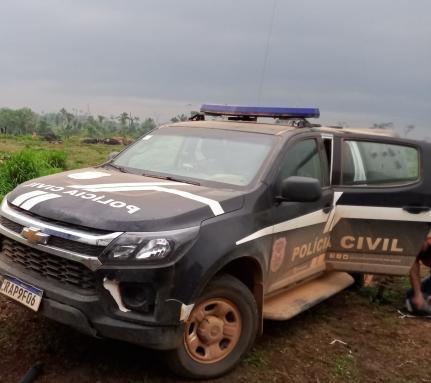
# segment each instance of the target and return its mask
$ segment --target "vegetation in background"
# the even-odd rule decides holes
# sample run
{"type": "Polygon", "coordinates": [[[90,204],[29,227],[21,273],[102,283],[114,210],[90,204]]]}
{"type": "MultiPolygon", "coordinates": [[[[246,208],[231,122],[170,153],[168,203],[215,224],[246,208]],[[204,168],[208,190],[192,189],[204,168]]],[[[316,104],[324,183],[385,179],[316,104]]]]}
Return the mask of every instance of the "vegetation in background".
{"type": "MultiPolygon", "coordinates": [[[[63,108],[58,113],[37,114],[29,108],[12,109],[8,108],[0,108],[0,198],[19,184],[30,179],[68,169],[78,168],[97,164],[105,161],[107,154],[118,149],[108,145],[87,145],[80,143],[83,137],[99,138],[122,137],[136,138],[154,129],[157,125],[153,118],[148,118],[141,121],[139,117],[134,116],[130,113],[123,112],[118,116],[107,117],[102,115],[95,117],[91,114],[76,110],[70,112],[63,108]],[[54,146],[44,140],[49,138],[56,142],[54,146]]],[[[188,114],[183,113],[171,118],[171,122],[185,121],[198,112],[193,111],[188,114]]],[[[375,124],[370,128],[389,129],[394,128],[392,123],[375,124]]],[[[404,130],[405,137],[414,129],[414,125],[408,125],[404,130]]]]}
{"type": "MultiPolygon", "coordinates": [[[[129,113],[124,112],[117,116],[112,116],[108,117],[101,115],[94,116],[88,113],[76,110],[70,112],[63,108],[58,112],[54,113],[38,114],[28,108],[13,109],[7,108],[0,108],[0,133],[6,135],[12,135],[16,136],[25,135],[30,135],[44,137],[54,136],[66,139],[75,136],[97,138],[104,138],[116,136],[129,137],[138,137],[154,129],[157,125],[153,118],[147,118],[143,120],[129,113]]],[[[192,112],[189,114],[181,114],[176,116],[171,119],[172,122],[184,121],[198,112],[192,112]]]]}
{"type": "Polygon", "coordinates": [[[50,143],[41,139],[35,138],[28,136],[0,136],[0,199],[19,184],[28,180],[38,177],[66,170],[97,165],[105,161],[109,153],[121,150],[124,146],[116,146],[99,144],[97,145],[86,145],[81,143],[78,137],[70,138],[59,144],[50,143]]]}
{"type": "Polygon", "coordinates": [[[24,149],[24,150],[14,153],[5,156],[0,165],[0,196],[2,199],[4,195],[21,183],[31,179],[51,174],[62,171],[66,168],[66,154],[61,151],[51,151],[40,149],[24,149]]]}

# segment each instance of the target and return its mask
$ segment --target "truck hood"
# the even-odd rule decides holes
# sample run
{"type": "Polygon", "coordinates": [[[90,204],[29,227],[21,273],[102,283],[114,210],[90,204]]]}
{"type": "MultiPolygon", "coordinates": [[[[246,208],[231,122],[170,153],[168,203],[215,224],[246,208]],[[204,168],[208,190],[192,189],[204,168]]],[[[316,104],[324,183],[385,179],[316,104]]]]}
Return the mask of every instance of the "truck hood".
{"type": "Polygon", "coordinates": [[[200,225],[201,221],[241,208],[243,203],[243,192],[234,190],[207,187],[169,181],[98,168],[89,168],[65,172],[32,180],[21,184],[7,196],[7,200],[11,205],[41,217],[70,224],[108,231],[131,231],[141,232],[170,230],[200,225]]]}

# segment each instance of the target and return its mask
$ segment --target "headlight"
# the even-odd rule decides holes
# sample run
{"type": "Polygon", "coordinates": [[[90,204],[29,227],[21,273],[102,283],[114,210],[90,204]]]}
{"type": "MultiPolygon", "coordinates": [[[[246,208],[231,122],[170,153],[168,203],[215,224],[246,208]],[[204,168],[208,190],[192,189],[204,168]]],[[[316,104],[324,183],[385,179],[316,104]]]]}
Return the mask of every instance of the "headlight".
{"type": "Polygon", "coordinates": [[[179,257],[185,253],[192,245],[199,231],[199,227],[194,227],[190,228],[163,232],[146,232],[140,233],[132,232],[124,233],[110,244],[100,257],[103,263],[130,261],[128,262],[149,262],[162,260],[168,260],[174,256],[179,257]]]}
{"type": "Polygon", "coordinates": [[[136,259],[161,258],[163,258],[169,254],[171,250],[170,244],[168,240],[164,238],[157,239],[153,239],[149,241],[146,245],[141,248],[135,256],[136,259]]]}

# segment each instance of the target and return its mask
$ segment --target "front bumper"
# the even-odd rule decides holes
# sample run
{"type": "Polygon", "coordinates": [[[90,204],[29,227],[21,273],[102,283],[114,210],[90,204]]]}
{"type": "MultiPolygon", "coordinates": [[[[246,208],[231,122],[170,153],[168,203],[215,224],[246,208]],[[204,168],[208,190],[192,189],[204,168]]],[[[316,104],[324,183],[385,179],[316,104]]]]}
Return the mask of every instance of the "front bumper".
{"type": "MultiPolygon", "coordinates": [[[[174,300],[164,299],[164,294],[159,295],[155,303],[154,310],[148,313],[122,312],[109,292],[103,288],[102,282],[96,292],[91,294],[84,294],[54,281],[36,276],[15,265],[0,259],[0,274],[14,276],[45,291],[39,311],[42,315],[61,323],[68,325],[83,333],[96,337],[103,337],[121,340],[150,348],[163,350],[174,349],[180,344],[182,338],[183,324],[179,319],[180,311],[180,303],[174,300]]],[[[131,279],[128,274],[123,272],[126,279],[131,279]]],[[[103,280],[99,274],[99,281],[103,280]]],[[[112,270],[109,274],[113,274],[112,270]]]]}
{"type": "Polygon", "coordinates": [[[93,231],[86,231],[54,222],[30,215],[8,204],[5,197],[1,205],[0,226],[0,274],[14,276],[44,291],[43,297],[39,312],[54,320],[71,326],[89,335],[118,339],[157,349],[173,349],[180,343],[183,325],[180,319],[182,303],[172,297],[174,274],[174,267],[147,268],[142,266],[132,267],[114,267],[104,266],[97,256],[114,239],[122,233],[104,233],[93,231]],[[30,241],[22,235],[23,227],[36,227],[51,236],[47,244],[41,244],[30,241]],[[143,306],[135,305],[133,291],[134,285],[148,294],[149,298],[143,306]],[[118,295],[122,295],[119,301],[106,287],[103,281],[107,279],[116,283],[118,295]],[[125,304],[131,311],[126,311],[121,298],[130,299],[125,304]]]}
{"type": "Polygon", "coordinates": [[[105,316],[100,317],[90,322],[83,312],[71,306],[46,298],[43,301],[41,312],[43,315],[58,322],[68,325],[85,334],[96,337],[106,337],[140,345],[150,348],[164,350],[176,348],[179,344],[182,332],[182,325],[176,326],[145,326],[115,319],[105,316]]]}

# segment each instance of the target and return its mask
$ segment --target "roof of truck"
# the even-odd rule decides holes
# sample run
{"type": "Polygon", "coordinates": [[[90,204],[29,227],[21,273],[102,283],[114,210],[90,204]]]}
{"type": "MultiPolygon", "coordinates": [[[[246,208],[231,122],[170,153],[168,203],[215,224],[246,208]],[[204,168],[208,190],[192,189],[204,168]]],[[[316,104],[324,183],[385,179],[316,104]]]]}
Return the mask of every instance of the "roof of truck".
{"type": "MultiPolygon", "coordinates": [[[[280,123],[249,122],[247,121],[232,121],[210,120],[202,120],[198,121],[187,121],[164,125],[163,127],[171,127],[198,128],[215,129],[236,131],[249,132],[274,135],[281,135],[285,133],[309,128],[302,128],[294,127],[280,123]]],[[[324,126],[312,127],[312,129],[322,131],[322,132],[344,134],[349,133],[396,137],[397,137],[397,134],[391,130],[381,129],[359,128],[347,128],[324,126]]]]}
{"type": "Polygon", "coordinates": [[[296,129],[296,128],[290,126],[279,124],[269,123],[255,122],[233,121],[207,120],[209,121],[202,120],[204,121],[188,121],[171,124],[166,126],[173,127],[205,128],[250,132],[277,135],[281,134],[287,131],[292,131],[296,129]]]}

